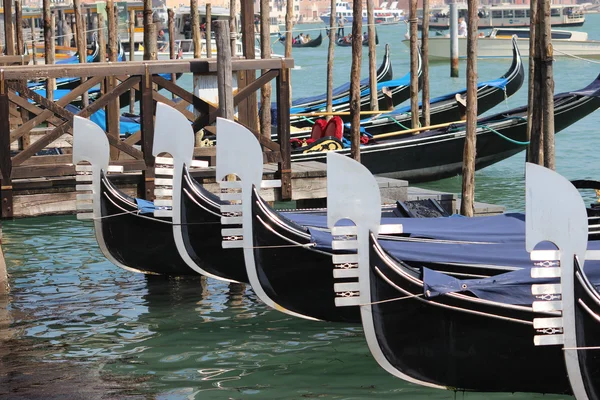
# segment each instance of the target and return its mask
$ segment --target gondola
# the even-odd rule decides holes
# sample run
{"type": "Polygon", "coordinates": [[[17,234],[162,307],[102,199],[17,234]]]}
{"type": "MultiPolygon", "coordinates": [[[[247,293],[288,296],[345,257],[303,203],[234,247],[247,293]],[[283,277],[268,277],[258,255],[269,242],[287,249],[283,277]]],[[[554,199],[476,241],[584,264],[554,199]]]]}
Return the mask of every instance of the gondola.
{"type": "MultiPolygon", "coordinates": [[[[526,292],[537,301],[547,301],[546,306],[519,304],[478,297],[470,281],[464,281],[446,293],[437,296],[429,288],[425,269],[406,263],[384,250],[376,236],[379,226],[377,213],[378,185],[365,168],[346,158],[332,153],[327,160],[332,163],[330,178],[332,186],[328,188],[330,204],[328,222],[336,235],[335,226],[341,218],[349,219],[356,224],[353,230],[345,230],[344,235],[356,235],[345,249],[356,248],[354,271],[346,271],[343,276],[351,277],[334,288],[340,297],[336,300],[340,306],[360,306],[364,332],[372,355],[386,371],[407,381],[432,388],[489,392],[527,392],[569,394],[578,392],[573,385],[573,374],[564,361],[574,353],[583,354],[572,348],[568,350],[557,346],[535,346],[532,337],[536,333],[555,337],[545,342],[551,343],[562,337],[560,325],[555,325],[561,313],[553,305],[552,288],[560,287],[546,269],[551,266],[532,256],[532,266],[540,270],[523,270],[526,292]],[[350,194],[355,199],[352,203],[345,201],[350,194]],[[535,275],[548,277],[544,279],[531,278],[535,275]],[[532,290],[531,281],[539,282],[532,290]]],[[[585,213],[578,224],[570,218],[571,209],[565,210],[564,187],[542,177],[530,174],[528,165],[527,182],[527,249],[531,250],[542,240],[551,240],[561,248],[556,236],[531,235],[531,228],[542,218],[548,226],[556,222],[547,216],[560,214],[562,220],[561,229],[567,238],[574,229],[579,239],[585,239],[586,229],[585,213]],[[551,211],[545,205],[553,202],[560,205],[551,211]],[[533,207],[540,211],[536,217],[529,214],[533,207]]],[[[491,297],[504,293],[515,284],[503,287],[498,284],[499,276],[488,282],[495,291],[491,297]]],[[[578,247],[579,253],[585,253],[585,245],[578,247]]],[[[591,268],[599,274],[598,263],[591,268]]],[[[341,242],[349,241],[339,236],[341,242]]]]}
{"type": "MultiPolygon", "coordinates": [[[[191,269],[203,275],[225,281],[249,283],[242,251],[239,247],[223,247],[222,227],[221,222],[223,217],[233,217],[232,213],[222,211],[221,207],[230,205],[229,201],[220,199],[194,180],[188,170],[192,157],[194,134],[186,118],[178,111],[162,103],[157,104],[153,154],[169,153],[173,158],[174,173],[173,178],[173,199],[172,203],[173,237],[181,258],[186,262],[191,269]]],[[[323,210],[309,210],[305,211],[294,211],[284,214],[293,217],[308,213],[312,215],[323,214],[323,210]]],[[[230,245],[241,238],[240,234],[227,234],[230,245]]],[[[393,216],[395,207],[384,208],[383,214],[389,216],[393,216]]],[[[218,167],[225,168],[223,158],[217,157],[218,167]]],[[[228,229],[241,229],[241,224],[228,227],[228,229]]],[[[224,139],[220,139],[224,150],[229,147],[224,144],[224,139]]],[[[218,128],[225,131],[223,138],[228,135],[226,128],[218,128]]],[[[258,156],[262,161],[262,152],[258,156]]],[[[218,124],[224,122],[219,118],[218,124]]],[[[237,149],[240,143],[235,143],[237,149]]]]}
{"type": "Polygon", "coordinates": [[[173,239],[172,224],[169,218],[156,218],[151,214],[144,214],[135,199],[121,192],[107,178],[109,155],[109,146],[107,136],[101,128],[89,120],[75,116],[73,124],[74,139],[73,148],[73,161],[75,165],[83,161],[91,163],[92,169],[92,206],[96,238],[99,246],[106,258],[114,264],[125,269],[146,274],[160,274],[176,276],[183,275],[196,275],[179,256],[173,239]]]}
{"type": "MultiPolygon", "coordinates": [[[[478,102],[477,113],[481,114],[493,108],[515,93],[521,88],[524,81],[524,72],[522,59],[515,40],[513,44],[513,61],[507,72],[502,77],[489,81],[478,83],[477,96],[478,102]]],[[[466,89],[451,93],[430,100],[430,124],[435,125],[465,119],[466,108],[464,102],[466,89]]],[[[410,106],[406,106],[395,110],[391,113],[387,113],[377,117],[361,120],[361,131],[371,135],[387,133],[412,128],[412,122],[410,106]]],[[[301,138],[310,136],[310,130],[292,132],[292,137],[301,138]]],[[[419,108],[419,116],[422,116],[421,108],[419,108]]]]}
{"type": "MultiPolygon", "coordinates": [[[[338,46],[345,47],[351,47],[352,45],[352,41],[349,41],[349,42],[345,40],[345,37],[339,37],[336,32],[336,37],[335,42],[338,46]]],[[[362,44],[362,46],[368,47],[368,38],[363,37],[362,44]]],[[[376,46],[377,44],[378,46],[379,42],[377,31],[376,33],[376,38],[375,36],[376,42],[376,46]]]]}
{"type": "MultiPolygon", "coordinates": [[[[327,94],[324,93],[320,95],[299,98],[292,101],[291,107],[299,109],[305,108],[316,107],[327,102],[327,94]]],[[[377,82],[389,81],[393,79],[393,73],[389,51],[389,47],[387,47],[381,64],[377,71],[377,82]]],[[[350,92],[350,83],[348,82],[333,89],[332,94],[333,101],[348,96],[350,92]]],[[[366,78],[360,81],[360,90],[362,91],[369,88],[369,78],[366,78]]],[[[273,116],[277,115],[275,107],[273,108],[273,116]]]]}
{"type": "MultiPolygon", "coordinates": [[[[315,38],[310,40],[309,42],[305,43],[292,43],[292,47],[295,48],[317,47],[319,47],[322,43],[322,33],[321,33],[315,38]]],[[[280,36],[278,41],[284,44],[286,39],[285,36],[280,36]]]]}
{"type": "MultiPolygon", "coordinates": [[[[361,161],[374,174],[417,182],[436,180],[457,175],[461,173],[465,131],[465,124],[452,124],[447,127],[404,136],[400,133],[393,137],[380,138],[376,136],[368,143],[361,147],[361,161]]],[[[527,107],[523,106],[478,120],[476,169],[480,169],[496,163],[524,150],[527,143],[527,107]]],[[[559,132],[597,109],[600,105],[600,75],[588,86],[580,90],[554,95],[555,132],[559,132]]],[[[302,161],[325,161],[326,153],[321,151],[323,145],[318,141],[313,144],[295,150],[291,157],[293,162],[302,161]]],[[[327,138],[328,148],[345,155],[350,155],[350,148],[344,148],[342,143],[334,138],[327,138]]]]}

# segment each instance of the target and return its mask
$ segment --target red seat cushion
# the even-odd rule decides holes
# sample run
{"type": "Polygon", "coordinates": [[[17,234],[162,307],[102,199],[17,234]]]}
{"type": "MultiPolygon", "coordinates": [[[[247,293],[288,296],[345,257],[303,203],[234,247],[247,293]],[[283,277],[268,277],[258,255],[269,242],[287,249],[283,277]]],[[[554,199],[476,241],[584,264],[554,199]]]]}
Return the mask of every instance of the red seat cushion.
{"type": "Polygon", "coordinates": [[[317,119],[312,127],[311,136],[306,142],[309,144],[323,137],[324,130],[328,122],[324,119],[317,119]]]}

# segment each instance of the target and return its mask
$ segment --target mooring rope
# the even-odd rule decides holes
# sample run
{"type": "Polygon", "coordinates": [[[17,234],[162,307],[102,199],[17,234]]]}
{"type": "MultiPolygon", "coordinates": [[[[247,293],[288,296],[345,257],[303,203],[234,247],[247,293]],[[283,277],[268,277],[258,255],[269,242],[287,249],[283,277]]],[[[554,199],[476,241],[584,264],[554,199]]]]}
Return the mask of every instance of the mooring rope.
{"type": "Polygon", "coordinates": [[[486,125],[479,125],[480,128],[486,129],[492,132],[511,143],[519,145],[529,145],[531,141],[527,141],[523,142],[512,139],[506,136],[492,128],[486,125]]]}
{"type": "Polygon", "coordinates": [[[553,49],[553,51],[570,57],[584,61],[591,63],[598,64],[600,64],[600,61],[597,61],[584,58],[579,56],[555,49],[553,49]]]}
{"type": "Polygon", "coordinates": [[[396,301],[403,300],[420,297],[424,296],[425,295],[421,293],[419,294],[414,294],[402,297],[395,298],[391,299],[389,299],[373,302],[364,303],[360,303],[359,306],[375,305],[378,304],[396,301]]]}

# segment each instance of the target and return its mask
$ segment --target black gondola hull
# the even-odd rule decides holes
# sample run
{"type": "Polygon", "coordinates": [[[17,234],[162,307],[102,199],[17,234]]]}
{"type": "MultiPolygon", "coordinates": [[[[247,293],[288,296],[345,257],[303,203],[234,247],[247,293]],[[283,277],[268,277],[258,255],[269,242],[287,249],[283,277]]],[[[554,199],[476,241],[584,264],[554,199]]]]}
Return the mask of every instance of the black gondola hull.
{"type": "Polygon", "coordinates": [[[158,218],[148,215],[143,217],[135,215],[137,208],[130,198],[119,191],[103,176],[101,180],[101,226],[104,245],[112,257],[125,266],[144,273],[170,275],[168,276],[198,275],[188,267],[179,255],[173,237],[172,225],[170,219],[158,218]]]}
{"type": "Polygon", "coordinates": [[[427,384],[439,385],[454,390],[472,390],[486,392],[507,392],[570,393],[570,387],[563,361],[562,348],[549,346],[537,347],[533,344],[533,318],[542,316],[525,307],[518,308],[496,303],[478,301],[470,296],[458,295],[446,295],[429,300],[419,297],[425,292],[418,273],[410,271],[384,253],[371,235],[369,272],[372,308],[372,319],[378,344],[386,360],[396,369],[412,378],[427,384]],[[378,302],[397,298],[406,298],[398,301],[378,302]]]}

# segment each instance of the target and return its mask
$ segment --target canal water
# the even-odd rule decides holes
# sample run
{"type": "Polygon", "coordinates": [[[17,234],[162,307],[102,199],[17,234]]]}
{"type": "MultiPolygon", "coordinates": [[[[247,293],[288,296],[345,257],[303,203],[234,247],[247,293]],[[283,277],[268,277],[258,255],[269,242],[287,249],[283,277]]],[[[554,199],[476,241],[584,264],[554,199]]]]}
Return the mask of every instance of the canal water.
{"type": "MultiPolygon", "coordinates": [[[[359,326],[313,322],[293,318],[268,308],[259,301],[250,288],[233,286],[212,280],[147,277],[119,269],[105,259],[97,246],[91,224],[71,217],[41,217],[4,222],[4,247],[10,275],[11,291],[8,299],[0,299],[0,398],[26,398],[255,399],[529,399],[560,399],[566,397],[523,394],[496,394],[458,393],[426,389],[398,380],[381,369],[371,357],[359,326]]],[[[569,178],[599,178],[600,166],[598,160],[600,112],[596,112],[557,135],[557,170],[569,178]]],[[[476,200],[506,205],[509,210],[522,210],[524,201],[523,174],[524,154],[520,154],[476,173],[476,200]]],[[[327,43],[325,39],[320,49],[293,49],[297,67],[292,73],[294,97],[324,92],[327,43]]],[[[560,58],[555,63],[557,92],[583,88],[600,73],[598,64],[580,60],[560,58]]],[[[407,46],[399,42],[404,38],[405,25],[378,27],[380,43],[391,43],[395,77],[403,76],[409,69],[407,46]]],[[[448,63],[431,65],[432,97],[465,87],[465,64],[461,62],[461,78],[450,78],[448,63]]],[[[335,47],[335,84],[341,84],[349,79],[350,48],[335,47]]],[[[479,80],[496,79],[510,66],[508,60],[479,61],[479,80]]],[[[525,104],[527,96],[526,83],[522,90],[489,113],[494,113],[525,104]]],[[[460,192],[460,177],[420,185],[451,192],[460,192]]],[[[600,39],[600,15],[589,15],[584,28],[593,39],[600,39]]],[[[303,25],[294,34],[304,31],[316,37],[318,25],[303,25]]],[[[274,52],[283,53],[283,45],[273,44],[274,52]]],[[[182,84],[191,83],[191,78],[183,77],[182,84]]]]}

